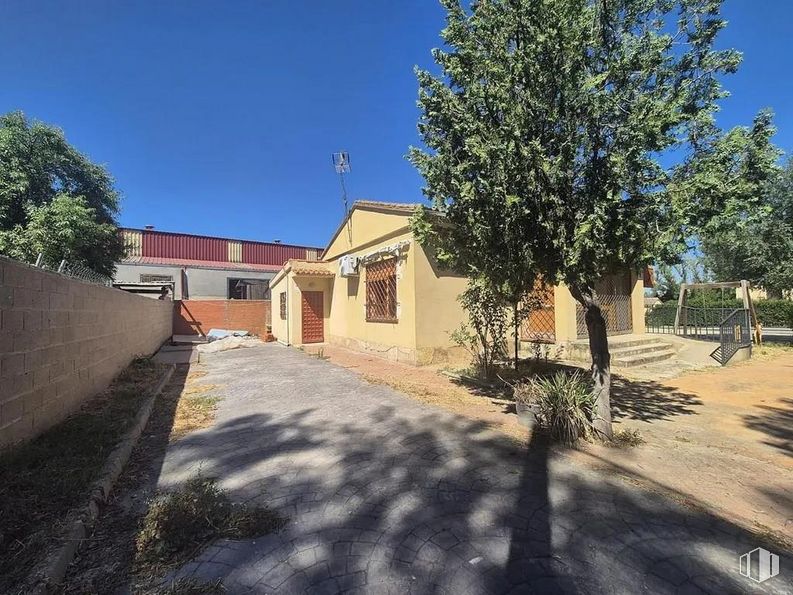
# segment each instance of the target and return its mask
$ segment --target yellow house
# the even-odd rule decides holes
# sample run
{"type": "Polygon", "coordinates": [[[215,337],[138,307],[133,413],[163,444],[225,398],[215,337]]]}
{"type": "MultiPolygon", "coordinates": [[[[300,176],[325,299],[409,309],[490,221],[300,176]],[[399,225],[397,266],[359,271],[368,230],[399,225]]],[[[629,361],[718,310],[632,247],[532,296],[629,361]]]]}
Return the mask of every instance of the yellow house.
{"type": "MultiPolygon", "coordinates": [[[[270,282],[273,303],[272,333],[279,341],[288,345],[331,343],[397,361],[421,365],[455,359],[463,355],[462,350],[451,341],[450,334],[467,318],[457,299],[466,286],[466,278],[439,269],[414,237],[410,229],[410,218],[418,205],[357,201],[334,234],[319,261],[289,260],[270,282]]],[[[587,335],[582,312],[565,286],[548,289],[544,309],[534,313],[524,325],[520,339],[564,344],[587,335]]],[[[644,333],[643,284],[641,275],[626,273],[603,281],[598,288],[611,333],[644,333]]]]}

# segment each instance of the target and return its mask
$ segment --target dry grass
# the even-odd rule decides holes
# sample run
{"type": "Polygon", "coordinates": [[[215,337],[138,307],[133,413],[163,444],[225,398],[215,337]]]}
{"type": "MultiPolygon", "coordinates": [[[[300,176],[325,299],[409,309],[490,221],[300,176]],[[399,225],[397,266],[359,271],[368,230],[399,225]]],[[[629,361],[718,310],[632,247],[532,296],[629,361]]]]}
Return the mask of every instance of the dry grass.
{"type": "Polygon", "coordinates": [[[218,385],[211,384],[191,385],[188,375],[188,384],[176,395],[169,395],[178,399],[170,437],[170,441],[174,442],[194,431],[211,426],[214,421],[218,404],[222,398],[211,393],[218,389],[218,385]]]}
{"type": "Polygon", "coordinates": [[[211,393],[223,387],[200,382],[208,374],[202,369],[179,367],[157,400],[148,423],[114,489],[109,502],[103,509],[90,540],[84,544],[74,564],[70,567],[63,592],[71,595],[130,590],[135,593],[215,593],[213,585],[177,582],[165,587],[160,583],[153,581],[154,575],[145,573],[136,575],[136,545],[143,518],[148,512],[147,504],[156,494],[156,485],[162,459],[169,443],[194,430],[212,425],[219,398],[211,393]]]}
{"type": "Polygon", "coordinates": [[[53,540],[59,536],[71,511],[85,502],[90,485],[96,478],[108,455],[123,436],[138,412],[141,405],[165,369],[147,359],[138,359],[122,372],[107,390],[88,402],[76,413],[32,441],[0,453],[0,499],[3,509],[0,519],[0,592],[15,592],[46,553],[53,540]]]}
{"type": "Polygon", "coordinates": [[[159,595],[212,595],[221,594],[226,592],[221,580],[209,582],[201,582],[191,578],[181,578],[174,581],[164,588],[157,589],[156,593],[159,595]]]}
{"type": "Polygon", "coordinates": [[[606,443],[609,446],[616,448],[630,448],[638,446],[646,442],[638,430],[622,429],[617,429],[613,434],[611,440],[606,443]]]}
{"type": "Polygon", "coordinates": [[[240,539],[260,536],[280,530],[285,525],[285,519],[269,508],[248,506],[231,502],[223,490],[218,487],[215,480],[197,475],[188,480],[181,489],[159,494],[152,499],[137,536],[135,564],[140,575],[155,577],[169,567],[178,566],[191,558],[207,544],[221,537],[240,539]]]}
{"type": "Polygon", "coordinates": [[[764,342],[762,345],[753,347],[752,353],[752,357],[749,362],[753,360],[760,361],[772,359],[793,352],[793,344],[787,343],[764,342]]]}

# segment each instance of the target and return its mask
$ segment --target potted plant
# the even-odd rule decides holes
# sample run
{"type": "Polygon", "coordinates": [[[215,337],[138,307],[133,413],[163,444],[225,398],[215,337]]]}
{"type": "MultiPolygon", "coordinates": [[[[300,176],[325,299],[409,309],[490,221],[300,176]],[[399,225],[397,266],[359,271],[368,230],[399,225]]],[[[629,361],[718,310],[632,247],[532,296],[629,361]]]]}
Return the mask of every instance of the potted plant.
{"type": "Polygon", "coordinates": [[[513,386],[513,393],[515,401],[516,412],[520,423],[531,430],[538,422],[541,411],[539,400],[538,386],[534,379],[528,379],[513,386]]]}

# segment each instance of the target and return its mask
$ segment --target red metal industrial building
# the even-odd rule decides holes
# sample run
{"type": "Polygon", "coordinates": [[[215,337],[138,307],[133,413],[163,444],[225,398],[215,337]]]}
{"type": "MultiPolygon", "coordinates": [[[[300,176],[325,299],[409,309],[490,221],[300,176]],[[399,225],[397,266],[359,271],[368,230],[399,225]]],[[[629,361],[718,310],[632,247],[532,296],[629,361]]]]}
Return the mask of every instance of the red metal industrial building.
{"type": "Polygon", "coordinates": [[[175,303],[174,334],[203,334],[213,327],[242,329],[262,335],[270,319],[270,304],[269,281],[288,259],[317,260],[323,248],[284,244],[277,242],[262,242],[160,231],[152,228],[138,229],[125,227],[122,231],[127,253],[117,267],[114,284],[121,288],[158,297],[164,286],[168,286],[175,303]]]}

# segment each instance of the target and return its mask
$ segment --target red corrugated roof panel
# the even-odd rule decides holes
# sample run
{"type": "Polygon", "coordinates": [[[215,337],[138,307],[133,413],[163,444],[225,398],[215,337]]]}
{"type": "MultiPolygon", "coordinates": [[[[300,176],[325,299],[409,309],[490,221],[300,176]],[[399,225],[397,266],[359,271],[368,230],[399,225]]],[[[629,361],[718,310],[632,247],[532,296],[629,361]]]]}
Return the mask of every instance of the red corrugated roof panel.
{"type": "Polygon", "coordinates": [[[143,232],[142,241],[142,255],[149,257],[176,258],[184,258],[198,260],[226,261],[228,256],[227,240],[218,238],[196,236],[181,234],[165,233],[147,230],[143,232]]]}
{"type": "Polygon", "coordinates": [[[307,258],[307,250],[320,254],[323,249],[276,243],[258,242],[160,231],[147,229],[143,230],[128,228],[129,231],[139,232],[141,236],[141,253],[143,257],[162,259],[184,259],[195,261],[227,262],[229,257],[229,243],[242,244],[242,263],[257,265],[272,265],[280,268],[287,260],[294,258],[307,258]]]}
{"type": "Polygon", "coordinates": [[[302,247],[278,244],[269,244],[247,241],[242,243],[242,258],[243,262],[260,264],[273,264],[282,265],[288,260],[292,258],[306,258],[306,248],[302,247]]]}

